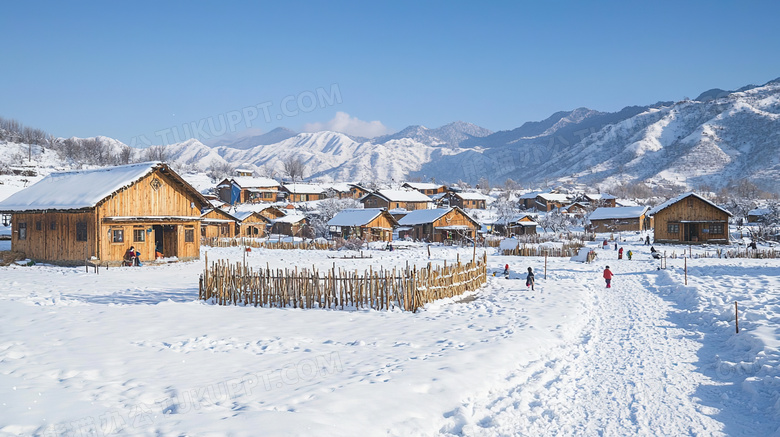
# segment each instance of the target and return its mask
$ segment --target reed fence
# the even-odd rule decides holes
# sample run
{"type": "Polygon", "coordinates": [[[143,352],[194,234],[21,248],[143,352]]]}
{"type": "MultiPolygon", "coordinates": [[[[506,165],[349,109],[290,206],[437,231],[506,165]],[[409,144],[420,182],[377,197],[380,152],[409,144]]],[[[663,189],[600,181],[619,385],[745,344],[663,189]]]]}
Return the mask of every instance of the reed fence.
{"type": "Polygon", "coordinates": [[[722,248],[724,249],[707,250],[700,252],[690,253],[692,252],[683,250],[682,254],[678,254],[675,250],[668,257],[673,259],[686,257],[689,258],[743,258],[766,259],[775,259],[780,258],[780,250],[774,249],[740,249],[738,248],[732,249],[722,248]]]}
{"type": "Polygon", "coordinates": [[[199,299],[213,302],[219,305],[239,305],[281,308],[288,307],[298,308],[349,309],[369,308],[377,310],[388,310],[394,308],[415,312],[427,303],[444,298],[453,297],[479,288],[487,282],[486,253],[481,258],[465,265],[460,263],[435,267],[411,267],[376,270],[371,269],[361,272],[333,267],[327,270],[311,269],[269,269],[253,269],[241,263],[229,263],[221,260],[209,266],[206,255],[206,266],[199,282],[199,299]]]}
{"type": "Polygon", "coordinates": [[[577,254],[582,245],[572,244],[566,244],[560,248],[552,248],[540,246],[535,246],[519,245],[512,249],[506,249],[502,250],[502,255],[507,256],[538,256],[561,257],[571,257],[577,254]]]}
{"type": "Polygon", "coordinates": [[[244,247],[287,250],[296,249],[319,250],[329,250],[338,248],[334,241],[327,242],[312,241],[286,242],[271,241],[265,240],[260,240],[252,238],[224,238],[214,237],[212,238],[203,238],[201,244],[205,246],[216,247],[244,247]]]}

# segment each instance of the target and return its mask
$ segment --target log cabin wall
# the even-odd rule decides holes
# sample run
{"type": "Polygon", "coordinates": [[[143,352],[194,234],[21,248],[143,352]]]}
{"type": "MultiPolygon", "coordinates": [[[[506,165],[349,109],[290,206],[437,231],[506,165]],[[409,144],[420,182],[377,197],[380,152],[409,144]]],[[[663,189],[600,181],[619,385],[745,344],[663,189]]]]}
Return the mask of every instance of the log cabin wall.
{"type": "Polygon", "coordinates": [[[12,246],[14,250],[24,252],[27,257],[35,261],[64,264],[83,264],[85,260],[95,255],[97,248],[95,229],[95,211],[85,212],[58,212],[16,213],[12,215],[12,246]],[[24,234],[25,239],[20,239],[20,233],[24,234]]]}
{"type": "Polygon", "coordinates": [[[654,240],[658,242],[689,242],[693,243],[712,242],[728,242],[728,225],[729,215],[725,212],[694,196],[688,196],[654,214],[654,240]],[[696,233],[695,238],[690,238],[691,228],[696,233]],[[686,227],[690,228],[688,238],[686,238],[686,227]]]}
{"type": "Polygon", "coordinates": [[[269,222],[263,216],[258,213],[254,213],[242,221],[239,226],[239,236],[244,237],[263,238],[266,234],[266,226],[269,222]]]}
{"type": "Polygon", "coordinates": [[[126,188],[105,199],[97,206],[97,219],[100,224],[99,235],[99,258],[103,261],[121,261],[126,250],[132,245],[142,253],[140,259],[148,261],[154,259],[155,238],[164,245],[163,253],[164,257],[177,257],[182,260],[197,259],[199,255],[201,233],[200,220],[200,201],[185,190],[186,189],[158,169],[126,188]],[[142,242],[143,252],[134,243],[134,232],[142,228],[149,234],[153,234],[151,239],[147,238],[142,242]],[[122,241],[115,241],[115,231],[123,233],[122,241]]]}

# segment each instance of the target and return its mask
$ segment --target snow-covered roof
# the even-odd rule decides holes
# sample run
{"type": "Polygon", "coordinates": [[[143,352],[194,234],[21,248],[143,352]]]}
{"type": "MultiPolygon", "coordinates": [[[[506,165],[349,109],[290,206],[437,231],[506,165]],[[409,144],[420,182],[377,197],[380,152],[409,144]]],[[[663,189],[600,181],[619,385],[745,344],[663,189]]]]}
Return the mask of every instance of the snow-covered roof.
{"type": "Polygon", "coordinates": [[[437,193],[429,196],[431,200],[433,200],[435,201],[440,199],[448,195],[449,194],[445,192],[443,193],[437,193]]]}
{"type": "Polygon", "coordinates": [[[275,180],[270,178],[258,177],[246,177],[238,176],[232,178],[232,181],[242,188],[274,187],[280,186],[279,182],[275,180]]]}
{"type": "Polygon", "coordinates": [[[338,192],[349,192],[351,188],[352,185],[348,183],[331,183],[327,184],[322,184],[322,188],[325,189],[331,189],[338,192]]]}
{"type": "Polygon", "coordinates": [[[399,220],[399,224],[403,226],[407,226],[430,223],[434,222],[452,210],[454,208],[439,208],[437,209],[423,209],[411,211],[399,220]]]}
{"type": "Polygon", "coordinates": [[[455,194],[455,196],[459,197],[464,200],[484,200],[486,201],[490,199],[486,196],[479,193],[469,192],[460,192],[455,194]]]}
{"type": "Polygon", "coordinates": [[[540,192],[527,192],[529,193],[525,193],[519,196],[518,199],[535,199],[539,194],[543,194],[540,192]]]}
{"type": "Polygon", "coordinates": [[[301,214],[292,214],[294,215],[289,215],[277,218],[277,219],[272,220],[272,223],[297,223],[301,221],[306,219],[306,216],[301,214]]]}
{"type": "Polygon", "coordinates": [[[406,182],[404,185],[408,186],[417,190],[434,190],[442,187],[444,186],[440,184],[430,183],[410,182],[406,182]]]}
{"type": "Polygon", "coordinates": [[[150,173],[163,164],[159,162],[147,162],[141,163],[87,170],[52,173],[35,184],[12,195],[0,203],[0,211],[63,210],[79,209],[95,207],[99,202],[118,190],[128,186],[150,173]]]}
{"type": "Polygon", "coordinates": [[[609,200],[616,199],[616,197],[612,195],[604,193],[595,193],[593,194],[589,193],[585,193],[584,196],[591,200],[595,201],[604,200],[609,200]]]}
{"type": "Polygon", "coordinates": [[[564,202],[568,201],[570,197],[566,194],[550,193],[540,193],[536,196],[548,201],[553,201],[564,202]]]}
{"type": "Polygon", "coordinates": [[[327,224],[330,226],[361,226],[370,222],[382,213],[383,209],[379,208],[367,208],[365,209],[350,209],[344,210],[335,215],[327,224]]]}
{"type": "Polygon", "coordinates": [[[256,211],[246,210],[242,210],[244,211],[237,211],[232,213],[232,217],[233,216],[240,221],[244,221],[245,220],[249,217],[256,213],[256,211]]]}
{"type": "Polygon", "coordinates": [[[636,207],[600,207],[593,211],[589,217],[589,220],[600,220],[619,219],[638,218],[647,212],[649,208],[646,206],[638,206],[636,207]]]}
{"type": "Polygon", "coordinates": [[[757,208],[748,212],[747,216],[762,216],[771,214],[772,212],[770,209],[766,208],[757,208]]]}
{"type": "Polygon", "coordinates": [[[383,190],[378,190],[375,194],[379,195],[391,202],[431,202],[430,198],[421,192],[413,190],[396,190],[387,189],[383,190]]]}
{"type": "Polygon", "coordinates": [[[325,190],[322,186],[311,184],[284,184],[283,186],[285,190],[286,190],[293,194],[318,194],[324,192],[325,190]]]}
{"type": "Polygon", "coordinates": [[[674,198],[670,199],[655,207],[651,209],[648,213],[648,215],[654,215],[666,208],[690,196],[693,196],[699,199],[724,212],[730,216],[733,216],[730,212],[720,207],[712,202],[697,194],[692,192],[688,192],[680,195],[674,198]]]}

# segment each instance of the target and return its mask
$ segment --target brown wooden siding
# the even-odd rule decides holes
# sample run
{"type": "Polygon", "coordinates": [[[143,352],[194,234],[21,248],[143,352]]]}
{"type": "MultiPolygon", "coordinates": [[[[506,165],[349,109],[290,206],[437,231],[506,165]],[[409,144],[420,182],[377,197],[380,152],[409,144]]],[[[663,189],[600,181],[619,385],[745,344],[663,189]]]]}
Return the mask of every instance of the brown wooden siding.
{"type": "Polygon", "coordinates": [[[12,246],[14,250],[24,252],[28,258],[38,261],[54,262],[61,260],[72,262],[81,262],[95,255],[97,246],[95,232],[95,216],[94,211],[72,213],[62,212],[32,213],[20,213],[12,215],[12,228],[14,232],[12,236],[12,246]],[[82,223],[86,225],[86,241],[77,241],[77,223],[82,223]],[[19,231],[21,222],[26,225],[26,240],[19,240],[19,231]]]}
{"type": "Polygon", "coordinates": [[[693,196],[689,196],[665,208],[654,215],[654,240],[658,242],[684,242],[688,243],[715,242],[728,242],[728,214],[721,210],[693,196]],[[721,231],[716,228],[722,228],[722,232],[709,232],[714,230],[721,231]]]}

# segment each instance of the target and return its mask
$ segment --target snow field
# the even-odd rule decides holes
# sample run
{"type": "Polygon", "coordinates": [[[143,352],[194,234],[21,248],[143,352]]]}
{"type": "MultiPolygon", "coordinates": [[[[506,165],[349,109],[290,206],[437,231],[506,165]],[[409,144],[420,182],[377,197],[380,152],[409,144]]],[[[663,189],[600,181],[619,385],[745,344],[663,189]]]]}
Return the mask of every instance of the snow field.
{"type": "MultiPolygon", "coordinates": [[[[548,278],[544,279],[544,259],[488,255],[488,284],[477,292],[432,303],[419,312],[311,310],[216,306],[197,301],[197,280],[204,262],[100,270],[97,275],[78,268],[43,266],[0,268],[0,435],[238,435],[719,435],[777,435],[779,354],[778,341],[780,266],[776,260],[689,259],[689,286],[683,285],[682,259],[669,259],[667,270],[657,270],[646,246],[623,244],[635,252],[634,260],[617,260],[615,251],[596,248],[599,258],[592,264],[575,263],[566,258],[548,258],[548,278]],[[611,289],[605,289],[601,271],[607,263],[616,275],[611,289]],[[734,334],[733,300],[740,301],[740,334],[734,334]],[[526,267],[535,269],[536,291],[525,288],[526,267]],[[506,262],[511,268],[509,280],[500,275],[506,262]]],[[[247,263],[256,267],[326,269],[334,266],[360,270],[418,265],[471,260],[472,250],[432,246],[430,261],[424,246],[405,246],[393,252],[366,250],[367,259],[330,259],[344,252],[255,250],[247,255],[247,263]]],[[[244,260],[239,248],[203,248],[211,262],[217,259],[244,260]]]]}

